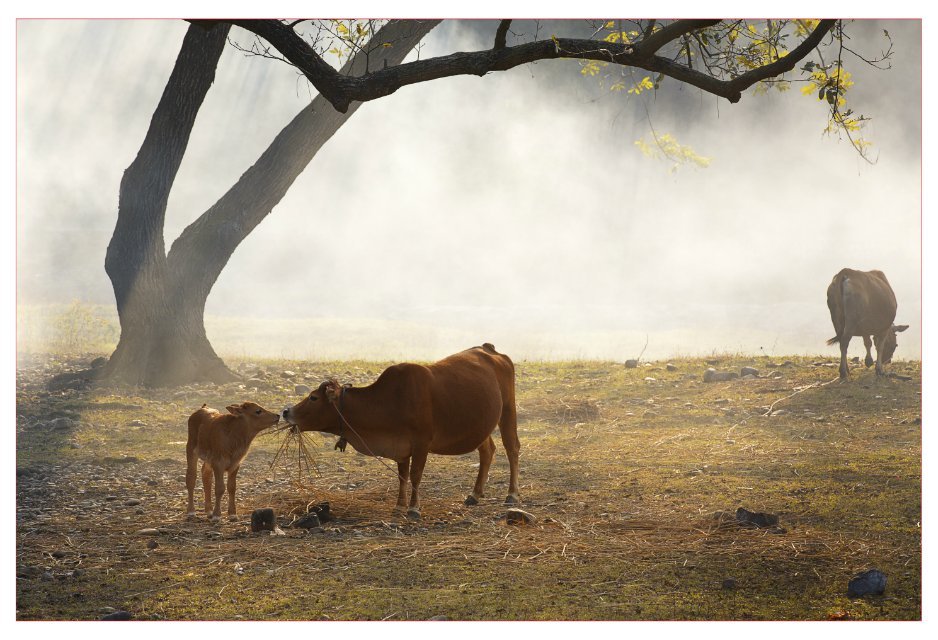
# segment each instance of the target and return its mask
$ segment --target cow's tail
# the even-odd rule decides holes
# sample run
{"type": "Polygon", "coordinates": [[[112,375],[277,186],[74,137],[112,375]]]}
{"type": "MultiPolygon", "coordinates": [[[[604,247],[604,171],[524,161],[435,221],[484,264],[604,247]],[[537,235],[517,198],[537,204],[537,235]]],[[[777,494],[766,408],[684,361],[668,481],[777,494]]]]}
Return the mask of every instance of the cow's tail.
{"type": "Polygon", "coordinates": [[[845,316],[843,294],[843,287],[846,277],[843,272],[839,272],[835,277],[828,289],[827,301],[836,335],[825,342],[829,346],[841,342],[841,335],[845,328],[845,316]]]}

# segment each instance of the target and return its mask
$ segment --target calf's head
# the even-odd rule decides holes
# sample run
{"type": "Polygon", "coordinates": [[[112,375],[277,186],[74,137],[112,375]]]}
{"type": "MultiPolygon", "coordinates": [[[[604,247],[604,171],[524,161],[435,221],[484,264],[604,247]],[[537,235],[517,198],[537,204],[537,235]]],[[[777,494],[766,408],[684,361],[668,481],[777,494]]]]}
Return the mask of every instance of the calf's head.
{"type": "Polygon", "coordinates": [[[334,405],[339,403],[343,387],[335,380],[327,380],[296,404],[283,410],[282,415],[285,421],[297,427],[302,431],[325,431],[338,425],[339,416],[334,405]]]}
{"type": "Polygon", "coordinates": [[[280,419],[280,415],[266,410],[262,407],[252,402],[245,402],[241,404],[231,405],[225,408],[231,414],[238,417],[256,431],[260,431],[278,423],[280,419]]]}
{"type": "Polygon", "coordinates": [[[897,346],[898,346],[896,334],[899,332],[905,331],[910,325],[893,325],[887,332],[883,345],[882,363],[886,364],[890,363],[897,346]]]}

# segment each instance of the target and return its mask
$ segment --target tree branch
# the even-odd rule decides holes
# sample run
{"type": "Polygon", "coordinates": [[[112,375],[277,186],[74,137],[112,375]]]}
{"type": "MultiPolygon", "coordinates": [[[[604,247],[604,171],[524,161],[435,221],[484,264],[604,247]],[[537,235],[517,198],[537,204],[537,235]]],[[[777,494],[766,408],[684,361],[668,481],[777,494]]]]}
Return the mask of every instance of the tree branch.
{"type": "MultiPolygon", "coordinates": [[[[331,108],[326,98],[320,94],[285,127],[258,159],[217,202],[184,230],[173,244],[167,258],[174,282],[182,289],[197,294],[208,293],[236,248],[279,202],[319,150],[354,112],[361,103],[353,104],[345,114],[331,108]]],[[[393,42],[392,47],[380,47],[370,53],[370,63],[387,61],[391,65],[399,64],[420,40],[437,25],[439,21],[398,21],[390,21],[375,34],[376,42],[393,42]]],[[[367,57],[363,52],[353,56],[337,74],[363,73],[367,57]]]]}
{"type": "Polygon", "coordinates": [[[495,50],[503,49],[506,47],[508,30],[512,21],[513,20],[508,19],[504,20],[501,20],[497,29],[494,45],[495,50]]]}
{"type": "Polygon", "coordinates": [[[626,66],[631,66],[663,74],[735,103],[739,101],[742,91],[760,81],[789,71],[818,44],[833,26],[834,20],[822,20],[812,34],[787,56],[730,80],[723,80],[654,54],[668,43],[696,30],[717,24],[720,20],[678,20],[663,27],[636,45],[578,39],[555,38],[512,46],[472,52],[459,52],[426,60],[421,60],[371,72],[360,76],[346,76],[335,71],[297,34],[279,21],[269,20],[232,20],[231,22],[264,38],[302,71],[318,91],[336,110],[345,113],[353,101],[365,102],[389,95],[404,86],[457,75],[484,75],[490,72],[507,70],[517,66],[541,60],[562,58],[600,61],[626,66]]]}

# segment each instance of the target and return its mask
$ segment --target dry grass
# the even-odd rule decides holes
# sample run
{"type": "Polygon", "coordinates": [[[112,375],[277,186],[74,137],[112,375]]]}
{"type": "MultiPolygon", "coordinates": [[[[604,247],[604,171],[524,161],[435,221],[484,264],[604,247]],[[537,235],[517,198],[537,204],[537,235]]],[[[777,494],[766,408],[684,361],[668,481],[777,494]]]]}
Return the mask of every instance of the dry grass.
{"type": "MultiPolygon", "coordinates": [[[[214,407],[249,398],[274,409],[291,400],[293,382],[312,383],[329,376],[363,385],[383,370],[383,363],[260,363],[270,388],[205,387],[157,391],[103,389],[52,394],[40,391],[41,363],[23,367],[18,384],[17,610],[19,619],[94,619],[107,606],[131,611],[137,619],[425,619],[439,614],[455,619],[822,619],[845,612],[853,619],[921,619],[921,391],[919,363],[897,363],[891,368],[915,380],[879,379],[857,368],[850,383],[819,385],[836,376],[836,368],[793,357],[782,378],[703,384],[703,360],[680,360],[672,373],[659,362],[635,369],[599,362],[517,363],[523,507],[538,517],[537,524],[514,528],[503,521],[508,466],[499,446],[485,499],[477,508],[461,505],[474,480],[477,456],[430,456],[423,482],[423,519],[415,523],[392,514],[397,488],[394,472],[370,457],[332,451],[333,439],[313,436],[303,443],[312,466],[300,468],[304,453],[282,433],[259,438],[239,477],[239,521],[218,524],[184,519],[184,427],[186,415],[203,401],[214,407]],[[850,601],[845,594],[849,577],[872,566],[886,572],[889,582],[885,595],[850,601]],[[716,514],[741,507],[778,514],[783,532],[741,528],[716,514]],[[314,503],[328,500],[337,519],[313,534],[285,526],[314,503]],[[287,535],[251,534],[248,524],[252,508],[273,506],[287,535]],[[74,416],[79,424],[61,433],[40,426],[56,416],[74,416]],[[777,401],[784,414],[763,415],[777,401]],[[160,529],[154,537],[137,533],[148,526],[160,529]]],[[[720,369],[749,365],[772,372],[764,358],[721,358],[720,369]]]]}

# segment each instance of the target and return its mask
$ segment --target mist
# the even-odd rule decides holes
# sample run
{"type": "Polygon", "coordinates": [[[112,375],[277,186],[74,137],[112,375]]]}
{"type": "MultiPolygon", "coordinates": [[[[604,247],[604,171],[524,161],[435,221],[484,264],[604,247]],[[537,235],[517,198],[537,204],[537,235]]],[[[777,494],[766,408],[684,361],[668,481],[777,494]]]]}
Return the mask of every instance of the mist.
{"type": "MultiPolygon", "coordinates": [[[[866,164],[846,141],[825,134],[826,106],[798,90],[745,96],[735,105],[666,79],[657,95],[610,93],[572,61],[547,61],[480,78],[458,77],[412,86],[363,106],[328,142],[270,215],[238,248],[207,300],[206,327],[218,354],[299,358],[432,359],[487,341],[517,359],[644,357],[654,359],[721,352],[835,355],[823,342],[834,334],[825,300],[827,284],[842,267],[885,271],[900,302],[896,321],[912,325],[900,338],[896,358],[921,359],[921,22],[894,21],[854,23],[852,47],[872,56],[887,46],[881,35],[885,26],[896,42],[891,71],[879,71],[849,57],[844,60],[856,83],[847,98],[854,111],[873,117],[864,136],[874,142],[875,165],[866,164]],[[713,160],[708,169],[680,168],[644,157],[633,143],[653,127],[713,160]]],[[[39,305],[74,301],[113,306],[113,294],[102,265],[116,217],[119,179],[136,154],[188,26],[179,20],[21,20],[17,26],[18,304],[39,305]]],[[[314,93],[286,64],[245,55],[228,46],[197,122],[166,213],[166,245],[222,195],[314,93]]],[[[420,57],[491,47],[496,21],[445,21],[427,37],[420,57]]],[[[235,27],[231,39],[252,41],[235,27]]],[[[533,22],[512,27],[530,35],[533,22]]]]}

